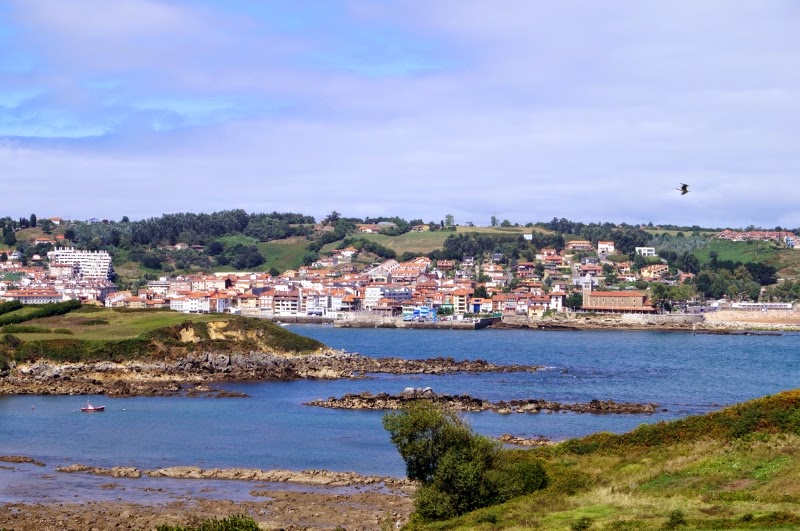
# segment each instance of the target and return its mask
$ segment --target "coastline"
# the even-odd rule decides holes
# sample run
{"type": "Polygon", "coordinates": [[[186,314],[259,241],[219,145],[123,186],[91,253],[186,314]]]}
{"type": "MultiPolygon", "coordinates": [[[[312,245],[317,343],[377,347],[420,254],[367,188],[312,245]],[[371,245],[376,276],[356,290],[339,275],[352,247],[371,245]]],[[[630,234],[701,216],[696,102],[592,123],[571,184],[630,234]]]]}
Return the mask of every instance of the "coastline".
{"type": "Polygon", "coordinates": [[[75,477],[76,494],[66,493],[60,498],[52,498],[37,488],[28,486],[15,490],[16,495],[10,499],[6,494],[0,505],[0,528],[18,531],[63,530],[152,529],[161,524],[184,525],[206,518],[220,518],[234,514],[246,514],[268,529],[312,529],[342,527],[363,530],[378,529],[387,518],[394,524],[406,522],[412,510],[411,496],[416,486],[408,480],[314,470],[298,472],[280,470],[224,469],[203,470],[197,467],[175,467],[153,470],[137,476],[130,467],[97,468],[74,465],[67,467],[51,467],[22,456],[2,456],[0,460],[0,475],[13,475],[15,480],[25,477],[38,481],[64,481],[75,477]]]}
{"type": "Polygon", "coordinates": [[[245,354],[228,354],[221,352],[201,352],[170,360],[141,360],[118,363],[108,362],[67,363],[41,359],[32,363],[22,363],[10,368],[0,376],[0,396],[18,394],[73,395],[102,394],[114,397],[143,396],[175,396],[184,393],[190,396],[234,397],[240,394],[222,392],[209,386],[226,382],[270,381],[289,381],[303,379],[326,379],[330,380],[361,378],[368,373],[405,374],[444,374],[462,372],[535,372],[542,367],[526,365],[499,365],[480,360],[458,360],[442,357],[420,360],[408,360],[400,358],[374,358],[332,350],[317,355],[291,356],[260,352],[245,354]]]}

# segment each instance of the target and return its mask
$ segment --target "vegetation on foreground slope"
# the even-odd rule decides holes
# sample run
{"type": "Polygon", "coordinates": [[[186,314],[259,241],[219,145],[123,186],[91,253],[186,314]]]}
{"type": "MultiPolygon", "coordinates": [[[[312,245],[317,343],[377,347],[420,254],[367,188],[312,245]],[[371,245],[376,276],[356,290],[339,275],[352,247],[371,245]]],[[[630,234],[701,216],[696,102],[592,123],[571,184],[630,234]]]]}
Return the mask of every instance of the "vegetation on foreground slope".
{"type": "Polygon", "coordinates": [[[25,307],[2,315],[10,324],[0,327],[0,367],[7,366],[12,359],[18,362],[41,358],[72,362],[87,361],[121,361],[152,356],[180,356],[193,351],[223,350],[227,352],[271,351],[298,354],[311,353],[323,347],[319,342],[293,333],[269,321],[222,314],[191,315],[165,310],[127,310],[92,307],[73,308],[69,313],[57,314],[45,310],[59,305],[44,305],[31,318],[30,307],[25,307]]]}
{"type": "Polygon", "coordinates": [[[713,413],[655,425],[644,425],[631,432],[621,435],[602,433],[535,450],[504,450],[503,460],[507,463],[541,463],[548,479],[546,488],[501,504],[480,509],[446,521],[432,521],[429,515],[417,513],[408,528],[413,530],[588,529],[800,529],[800,417],[800,389],[754,400],[713,413]]]}

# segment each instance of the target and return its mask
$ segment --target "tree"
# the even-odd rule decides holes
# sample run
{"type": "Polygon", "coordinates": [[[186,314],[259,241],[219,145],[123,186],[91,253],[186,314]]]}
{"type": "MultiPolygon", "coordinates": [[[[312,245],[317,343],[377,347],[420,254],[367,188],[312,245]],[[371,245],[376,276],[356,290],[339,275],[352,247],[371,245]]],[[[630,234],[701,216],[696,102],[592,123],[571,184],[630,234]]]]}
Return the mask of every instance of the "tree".
{"type": "Polygon", "coordinates": [[[4,252],[0,254],[0,263],[4,263],[8,261],[8,257],[7,253],[4,252]]]}
{"type": "Polygon", "coordinates": [[[449,518],[546,487],[549,481],[546,472],[539,461],[520,461],[508,459],[498,442],[473,433],[469,426],[453,411],[444,409],[426,400],[416,400],[397,413],[389,413],[383,417],[383,424],[406,464],[407,476],[422,483],[415,495],[415,508],[418,515],[424,519],[433,520],[449,518]]]}
{"type": "Polygon", "coordinates": [[[565,300],[565,306],[570,309],[574,311],[582,309],[583,299],[582,293],[574,291],[568,295],[565,300]]]}
{"type": "Polygon", "coordinates": [[[451,214],[446,214],[444,220],[444,225],[449,227],[454,225],[454,216],[451,214]]]}
{"type": "Polygon", "coordinates": [[[480,285],[475,288],[473,295],[473,297],[478,298],[489,298],[486,288],[484,285],[480,285]]]}
{"type": "Polygon", "coordinates": [[[51,220],[47,219],[45,219],[40,224],[43,232],[46,234],[51,234],[53,229],[54,229],[54,224],[51,220]]]}
{"type": "Polygon", "coordinates": [[[340,218],[341,214],[336,211],[332,211],[327,217],[322,220],[322,224],[325,225],[329,224],[332,225],[336,223],[340,218]]]}
{"type": "Polygon", "coordinates": [[[492,227],[496,227],[498,224],[498,220],[496,216],[492,215],[490,219],[490,223],[492,227]]]}
{"type": "Polygon", "coordinates": [[[35,228],[37,225],[37,218],[35,214],[31,214],[29,219],[30,227],[35,228]]]}
{"type": "Polygon", "coordinates": [[[509,220],[505,219],[499,224],[503,227],[509,227],[511,226],[511,222],[509,220]]]}
{"type": "Polygon", "coordinates": [[[121,223],[129,223],[130,221],[128,216],[126,215],[121,218],[121,223]]]}
{"type": "Polygon", "coordinates": [[[274,277],[278,277],[280,275],[280,271],[276,268],[275,267],[271,267],[268,272],[269,272],[270,276],[274,277]]]}

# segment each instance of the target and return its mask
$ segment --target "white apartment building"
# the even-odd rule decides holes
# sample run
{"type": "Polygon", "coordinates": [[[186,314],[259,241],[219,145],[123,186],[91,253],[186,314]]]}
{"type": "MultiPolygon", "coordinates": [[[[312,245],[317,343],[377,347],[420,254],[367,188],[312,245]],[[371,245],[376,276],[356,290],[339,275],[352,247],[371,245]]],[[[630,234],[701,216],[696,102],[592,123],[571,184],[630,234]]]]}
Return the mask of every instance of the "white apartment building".
{"type": "Polygon", "coordinates": [[[644,257],[647,257],[656,256],[656,252],[654,247],[635,247],[635,253],[644,257]]]}
{"type": "Polygon", "coordinates": [[[51,264],[60,265],[69,264],[76,265],[78,278],[84,280],[109,280],[113,274],[113,270],[111,257],[107,251],[92,251],[80,250],[70,247],[58,247],[54,250],[47,253],[48,259],[51,264]]]}
{"type": "Polygon", "coordinates": [[[411,299],[413,295],[411,287],[401,286],[377,285],[371,285],[366,287],[364,295],[364,310],[370,310],[376,306],[381,298],[387,298],[397,302],[401,302],[411,299]]]}

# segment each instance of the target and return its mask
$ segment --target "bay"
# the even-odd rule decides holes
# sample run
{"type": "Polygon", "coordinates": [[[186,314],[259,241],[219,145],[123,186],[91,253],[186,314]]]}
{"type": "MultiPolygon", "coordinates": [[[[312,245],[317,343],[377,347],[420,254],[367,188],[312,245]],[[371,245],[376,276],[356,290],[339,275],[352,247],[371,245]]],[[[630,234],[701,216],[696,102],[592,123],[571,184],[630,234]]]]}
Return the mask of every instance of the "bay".
{"type": "Polygon", "coordinates": [[[144,469],[191,464],[205,468],[323,469],[395,476],[404,475],[404,466],[381,425],[382,412],[321,409],[303,405],[310,400],[364,391],[398,393],[406,387],[430,387],[438,393],[465,394],[494,401],[533,398],[567,402],[611,399],[622,402],[657,402],[666,410],[650,415],[524,414],[501,415],[489,412],[465,415],[475,431],[487,435],[546,436],[557,440],[601,431],[624,432],[644,422],[656,422],[711,411],[730,404],[796,387],[800,381],[799,335],[693,335],[688,333],[604,331],[556,332],[505,330],[455,331],[445,330],[347,329],[328,326],[297,325],[289,328],[339,349],[377,357],[482,359],[497,363],[521,363],[545,366],[539,372],[438,375],[373,375],[355,380],[234,383],[222,385],[227,390],[246,392],[251,398],[134,397],[124,398],[88,397],[95,405],[106,405],[105,413],[80,413],[86,396],[0,396],[0,454],[29,455],[53,466],[77,462],[94,466],[134,466],[144,469]]]}

